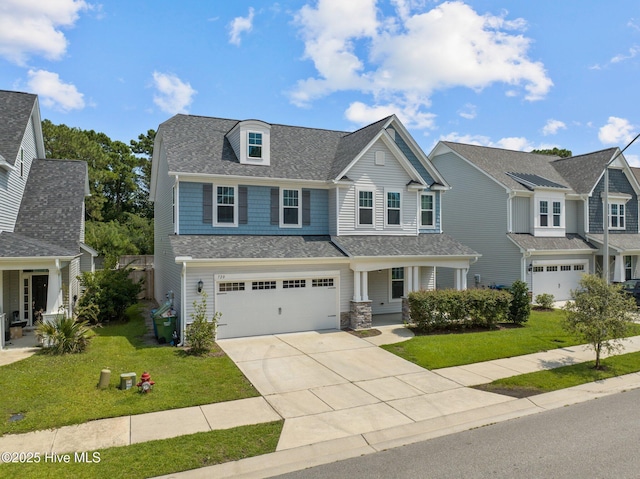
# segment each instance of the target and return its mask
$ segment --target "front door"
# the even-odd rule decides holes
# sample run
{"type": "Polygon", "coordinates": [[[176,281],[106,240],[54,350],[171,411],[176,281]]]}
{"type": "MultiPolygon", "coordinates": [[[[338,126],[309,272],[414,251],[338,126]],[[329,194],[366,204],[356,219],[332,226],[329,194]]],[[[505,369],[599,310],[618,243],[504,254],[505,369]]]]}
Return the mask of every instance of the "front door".
{"type": "Polygon", "coordinates": [[[48,280],[48,275],[34,275],[32,278],[32,324],[34,324],[43,318],[41,318],[42,313],[46,311],[47,303],[47,296],[48,290],[47,286],[48,280]]]}

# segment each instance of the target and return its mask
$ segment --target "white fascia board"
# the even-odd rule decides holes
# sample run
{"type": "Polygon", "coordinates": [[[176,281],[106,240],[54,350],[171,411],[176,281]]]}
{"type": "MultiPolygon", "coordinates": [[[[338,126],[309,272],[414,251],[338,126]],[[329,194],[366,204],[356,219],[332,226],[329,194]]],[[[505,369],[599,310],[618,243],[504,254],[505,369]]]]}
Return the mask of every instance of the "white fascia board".
{"type": "Polygon", "coordinates": [[[151,173],[150,184],[149,197],[151,202],[154,202],[156,194],[158,171],[158,164],[160,160],[161,151],[164,147],[162,139],[162,132],[160,128],[156,134],[154,141],[152,160],[152,169],[151,173]]]}
{"type": "Polygon", "coordinates": [[[81,255],[77,255],[73,256],[68,256],[60,257],[62,256],[42,257],[30,257],[0,258],[0,270],[12,270],[35,269],[48,269],[54,267],[57,260],[61,263],[71,261],[81,255]]]}
{"type": "Polygon", "coordinates": [[[187,182],[220,182],[246,185],[265,186],[274,186],[278,184],[289,186],[294,185],[300,188],[306,187],[319,189],[330,188],[330,183],[324,180],[289,179],[285,178],[254,177],[238,175],[204,174],[202,173],[187,173],[183,172],[169,171],[168,174],[170,175],[180,176],[180,181],[187,182]]]}
{"type": "Polygon", "coordinates": [[[431,162],[429,158],[415,141],[413,137],[395,115],[393,115],[390,121],[385,125],[385,129],[389,127],[393,123],[394,128],[399,127],[404,138],[408,140],[409,145],[429,174],[439,183],[450,188],[450,186],[431,162]]]}
{"type": "Polygon", "coordinates": [[[348,264],[350,259],[345,257],[343,258],[330,257],[326,258],[260,258],[256,259],[248,258],[232,258],[224,259],[200,258],[194,259],[190,257],[176,257],[175,262],[180,264],[185,263],[194,266],[266,266],[280,265],[321,264],[348,264]]]}
{"type": "Polygon", "coordinates": [[[467,268],[482,255],[478,254],[476,255],[461,255],[449,256],[445,255],[435,256],[400,256],[378,257],[362,257],[352,258],[350,264],[351,271],[370,271],[382,269],[387,269],[395,267],[420,266],[431,266],[453,268],[459,269],[462,268],[467,268]]]}
{"type": "Polygon", "coordinates": [[[214,277],[214,281],[221,282],[243,280],[272,280],[283,279],[300,278],[305,276],[322,277],[340,277],[340,270],[328,270],[326,271],[313,271],[307,272],[303,271],[291,272],[267,272],[253,273],[249,272],[237,273],[222,273],[219,275],[224,277],[220,278],[217,274],[214,277]]]}

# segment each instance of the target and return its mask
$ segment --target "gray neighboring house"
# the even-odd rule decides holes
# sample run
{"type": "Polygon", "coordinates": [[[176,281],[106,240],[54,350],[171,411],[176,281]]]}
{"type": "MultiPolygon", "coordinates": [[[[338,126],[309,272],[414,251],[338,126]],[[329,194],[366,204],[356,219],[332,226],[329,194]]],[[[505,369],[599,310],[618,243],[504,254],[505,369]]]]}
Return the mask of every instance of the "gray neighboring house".
{"type": "MultiPolygon", "coordinates": [[[[617,147],[567,158],[441,141],[428,156],[452,187],[443,197],[443,210],[450,213],[445,227],[449,234],[483,255],[469,271],[469,284],[478,287],[509,286],[516,280],[526,281],[534,296],[543,293],[553,294],[556,300],[567,300],[584,273],[602,274],[604,239],[604,168],[620,151],[617,147]]],[[[619,155],[609,169],[609,256],[611,281],[620,281],[639,275],[640,237],[638,227],[640,185],[624,156],[619,155]]],[[[439,285],[451,284],[451,279],[443,269],[438,277],[439,285]]]]}
{"type": "Polygon", "coordinates": [[[91,271],[96,252],[84,244],[84,199],[89,193],[87,163],[80,161],[44,159],[45,153],[37,95],[8,91],[0,91],[0,308],[0,314],[8,323],[17,321],[32,327],[37,312],[42,312],[45,318],[58,314],[61,307],[68,306],[70,314],[80,291],[77,276],[82,271],[91,271]]]}
{"type": "Polygon", "coordinates": [[[440,196],[449,187],[398,119],[392,115],[354,132],[334,131],[266,123],[258,120],[234,120],[178,114],[160,125],[155,141],[150,195],[155,207],[155,296],[160,302],[171,290],[181,322],[181,338],[202,291],[208,294],[209,313],[222,313],[217,337],[224,338],[297,331],[371,326],[372,315],[393,313],[400,317],[403,296],[417,288],[434,289],[436,270],[451,269],[455,287],[465,289],[468,267],[478,254],[441,231],[440,196]]]}

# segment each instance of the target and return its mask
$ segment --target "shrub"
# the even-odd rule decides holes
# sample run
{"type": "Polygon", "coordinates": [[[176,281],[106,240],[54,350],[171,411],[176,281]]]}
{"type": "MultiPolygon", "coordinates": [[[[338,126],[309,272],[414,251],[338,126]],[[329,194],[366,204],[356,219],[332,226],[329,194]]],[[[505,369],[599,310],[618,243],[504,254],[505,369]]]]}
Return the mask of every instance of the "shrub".
{"type": "Polygon", "coordinates": [[[460,291],[448,289],[446,290],[436,290],[412,292],[408,297],[411,318],[419,331],[426,332],[442,329],[457,329],[471,327],[494,327],[496,323],[507,319],[512,295],[506,291],[475,289],[460,291]]]}
{"type": "Polygon", "coordinates": [[[190,347],[190,353],[200,355],[208,353],[212,348],[214,343],[217,326],[220,314],[216,313],[210,322],[207,317],[207,306],[206,302],[207,294],[203,292],[199,303],[196,301],[193,302],[194,312],[190,315],[192,319],[192,323],[188,327],[186,333],[186,340],[190,347]]]}
{"type": "Polygon", "coordinates": [[[125,310],[131,305],[137,303],[137,297],[142,288],[142,282],[136,283],[129,278],[130,268],[121,269],[107,269],[94,272],[84,272],[79,278],[82,284],[86,288],[84,293],[78,302],[78,316],[91,321],[93,317],[99,322],[114,320],[126,320],[125,310]],[[97,314],[94,308],[90,305],[97,307],[97,314]]]}
{"type": "Polygon", "coordinates": [[[541,293],[543,294],[536,295],[535,300],[536,302],[541,308],[546,309],[553,309],[554,297],[554,295],[547,293],[541,293]]]}
{"type": "Polygon", "coordinates": [[[509,291],[511,292],[512,298],[509,308],[509,313],[508,320],[516,324],[522,324],[528,321],[530,315],[531,309],[528,292],[528,285],[524,282],[519,280],[514,282],[509,291]]]}
{"type": "Polygon", "coordinates": [[[79,321],[62,314],[56,317],[52,322],[48,321],[44,321],[37,326],[36,335],[43,342],[45,351],[55,354],[80,353],[84,351],[87,347],[93,334],[86,321],[79,321]]]}

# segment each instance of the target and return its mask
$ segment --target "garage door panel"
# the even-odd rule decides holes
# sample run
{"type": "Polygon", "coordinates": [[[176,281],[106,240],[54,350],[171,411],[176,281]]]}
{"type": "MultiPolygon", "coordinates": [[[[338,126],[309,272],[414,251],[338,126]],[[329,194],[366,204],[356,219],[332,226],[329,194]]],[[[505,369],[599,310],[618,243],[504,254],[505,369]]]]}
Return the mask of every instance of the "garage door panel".
{"type": "Polygon", "coordinates": [[[582,263],[577,264],[551,264],[534,266],[533,275],[533,283],[532,287],[534,298],[539,294],[552,294],[555,300],[560,301],[569,300],[571,297],[571,291],[577,289],[582,276],[586,271],[586,266],[582,263]]]}
{"type": "Polygon", "coordinates": [[[228,287],[217,288],[216,301],[216,311],[221,312],[218,334],[219,339],[235,337],[338,328],[338,306],[337,278],[324,278],[324,282],[315,277],[300,277],[296,278],[266,281],[262,280],[236,280],[244,283],[244,289],[237,288],[233,291],[227,291],[228,287]]]}

